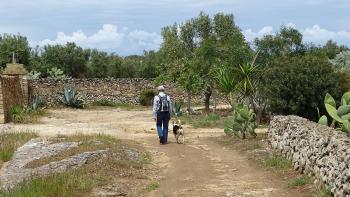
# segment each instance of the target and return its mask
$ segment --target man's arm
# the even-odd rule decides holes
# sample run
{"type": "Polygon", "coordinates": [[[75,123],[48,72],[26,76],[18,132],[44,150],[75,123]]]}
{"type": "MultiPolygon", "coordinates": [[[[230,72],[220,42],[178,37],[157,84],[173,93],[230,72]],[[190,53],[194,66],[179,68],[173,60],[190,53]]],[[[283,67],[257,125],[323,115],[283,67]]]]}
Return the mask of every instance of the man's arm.
{"type": "Polygon", "coordinates": [[[153,118],[156,118],[157,116],[157,108],[158,108],[157,104],[159,97],[157,96],[155,96],[153,100],[153,118]]]}

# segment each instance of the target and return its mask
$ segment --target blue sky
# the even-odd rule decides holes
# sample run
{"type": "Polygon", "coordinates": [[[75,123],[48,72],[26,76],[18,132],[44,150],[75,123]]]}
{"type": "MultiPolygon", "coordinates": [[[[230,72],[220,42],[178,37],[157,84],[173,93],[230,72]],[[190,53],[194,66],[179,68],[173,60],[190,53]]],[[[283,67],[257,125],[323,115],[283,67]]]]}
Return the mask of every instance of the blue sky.
{"type": "Polygon", "coordinates": [[[213,16],[216,12],[233,13],[237,24],[242,30],[248,40],[268,34],[272,34],[279,29],[281,25],[288,25],[296,27],[303,33],[305,41],[323,45],[329,38],[350,47],[350,0],[344,0],[221,0],[112,0],[0,0],[0,33],[19,33],[26,36],[32,45],[63,44],[69,41],[73,41],[83,47],[96,48],[110,52],[115,52],[122,55],[139,54],[144,50],[158,49],[162,41],[160,31],[162,27],[178,22],[182,22],[198,15],[201,10],[213,16]]]}

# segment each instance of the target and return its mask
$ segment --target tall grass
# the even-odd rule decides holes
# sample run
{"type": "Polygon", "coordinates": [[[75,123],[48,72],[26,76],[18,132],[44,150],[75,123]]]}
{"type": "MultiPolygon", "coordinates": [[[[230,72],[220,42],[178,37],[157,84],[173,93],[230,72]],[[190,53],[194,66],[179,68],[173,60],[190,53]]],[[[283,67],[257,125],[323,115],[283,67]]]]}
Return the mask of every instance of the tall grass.
{"type": "Polygon", "coordinates": [[[78,170],[74,171],[58,174],[50,175],[44,178],[39,178],[28,181],[20,184],[12,190],[0,192],[0,197],[61,197],[80,196],[84,196],[83,194],[90,190],[94,187],[96,183],[91,175],[86,175],[78,170]]]}
{"type": "Polygon", "coordinates": [[[21,146],[32,138],[38,137],[37,136],[37,134],[32,132],[0,132],[0,163],[4,162],[9,161],[12,157],[17,148],[21,146]]]}

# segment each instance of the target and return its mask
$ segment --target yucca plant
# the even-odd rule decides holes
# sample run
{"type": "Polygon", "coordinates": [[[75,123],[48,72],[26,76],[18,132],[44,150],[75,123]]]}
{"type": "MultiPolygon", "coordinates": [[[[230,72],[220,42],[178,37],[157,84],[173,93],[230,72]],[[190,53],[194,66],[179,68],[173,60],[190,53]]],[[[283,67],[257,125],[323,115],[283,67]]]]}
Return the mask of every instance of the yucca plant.
{"type": "MultiPolygon", "coordinates": [[[[337,122],[338,124],[338,129],[348,133],[350,133],[350,92],[345,92],[347,93],[344,93],[341,99],[341,105],[337,108],[336,102],[333,97],[329,94],[328,93],[326,94],[324,102],[326,110],[329,116],[333,119],[331,123],[330,122],[330,126],[334,127],[337,122]]],[[[329,125],[328,119],[326,115],[324,115],[319,119],[319,123],[323,125],[329,125]]]]}
{"type": "Polygon", "coordinates": [[[245,139],[247,134],[249,134],[253,137],[256,137],[255,129],[257,128],[257,125],[255,120],[256,116],[253,110],[248,105],[244,105],[240,104],[235,106],[235,111],[233,112],[233,116],[229,117],[226,121],[225,123],[225,127],[224,131],[227,135],[232,136],[237,136],[243,138],[241,139],[245,139]]]}
{"type": "Polygon", "coordinates": [[[83,98],[79,95],[75,87],[73,86],[67,86],[63,88],[65,89],[64,90],[63,101],[62,102],[67,106],[75,108],[84,108],[85,106],[85,102],[83,98]]]}

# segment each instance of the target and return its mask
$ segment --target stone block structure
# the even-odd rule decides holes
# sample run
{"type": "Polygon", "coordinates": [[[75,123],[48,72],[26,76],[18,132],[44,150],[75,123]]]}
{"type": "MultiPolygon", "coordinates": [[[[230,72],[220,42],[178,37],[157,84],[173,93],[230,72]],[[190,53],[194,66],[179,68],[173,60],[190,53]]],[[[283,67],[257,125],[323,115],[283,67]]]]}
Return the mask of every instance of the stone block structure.
{"type": "Polygon", "coordinates": [[[303,118],[295,116],[275,116],[271,121],[268,132],[270,142],[273,148],[277,149],[286,158],[292,161],[295,169],[302,173],[314,175],[319,180],[330,186],[332,192],[335,197],[350,197],[350,139],[349,135],[345,133],[326,126],[321,125],[303,118]]]}

